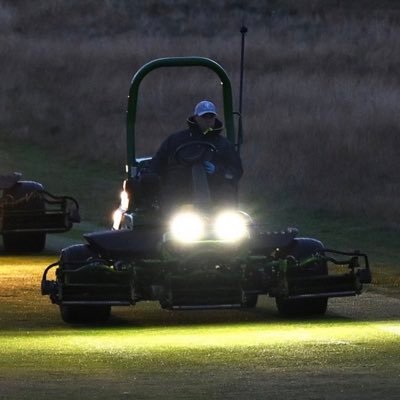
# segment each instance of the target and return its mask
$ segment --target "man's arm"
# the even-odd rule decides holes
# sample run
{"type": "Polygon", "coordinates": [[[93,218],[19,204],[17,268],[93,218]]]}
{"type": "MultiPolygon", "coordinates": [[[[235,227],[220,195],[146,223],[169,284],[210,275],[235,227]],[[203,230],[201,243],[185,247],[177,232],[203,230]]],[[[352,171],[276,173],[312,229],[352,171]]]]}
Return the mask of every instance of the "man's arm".
{"type": "Polygon", "coordinates": [[[218,149],[219,154],[215,162],[216,168],[215,172],[221,175],[230,180],[239,181],[243,173],[242,163],[239,155],[232,144],[230,142],[226,141],[223,145],[219,144],[218,149]]]}

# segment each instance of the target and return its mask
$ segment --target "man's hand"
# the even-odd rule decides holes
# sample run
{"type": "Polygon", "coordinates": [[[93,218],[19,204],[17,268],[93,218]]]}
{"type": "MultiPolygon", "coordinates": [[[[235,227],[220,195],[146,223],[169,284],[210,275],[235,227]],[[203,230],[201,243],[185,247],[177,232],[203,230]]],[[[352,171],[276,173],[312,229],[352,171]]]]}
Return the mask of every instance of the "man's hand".
{"type": "Polygon", "coordinates": [[[206,170],[207,174],[214,174],[216,170],[216,166],[212,163],[209,161],[204,161],[203,164],[206,170]]]}

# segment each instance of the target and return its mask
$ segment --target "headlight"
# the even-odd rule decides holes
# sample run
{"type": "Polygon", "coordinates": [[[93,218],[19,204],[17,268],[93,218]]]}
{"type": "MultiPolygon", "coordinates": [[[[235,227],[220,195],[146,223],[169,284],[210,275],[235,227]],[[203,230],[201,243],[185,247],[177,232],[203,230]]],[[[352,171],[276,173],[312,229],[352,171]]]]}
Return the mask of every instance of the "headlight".
{"type": "Polygon", "coordinates": [[[214,230],[216,235],[218,239],[232,242],[244,239],[249,237],[249,232],[247,226],[247,221],[243,214],[233,211],[225,211],[217,216],[215,221],[214,230]]]}
{"type": "Polygon", "coordinates": [[[171,233],[174,239],[183,242],[187,243],[192,242],[199,240],[203,237],[204,233],[204,222],[201,217],[201,216],[193,212],[183,212],[178,214],[171,220],[170,227],[171,233]]]}

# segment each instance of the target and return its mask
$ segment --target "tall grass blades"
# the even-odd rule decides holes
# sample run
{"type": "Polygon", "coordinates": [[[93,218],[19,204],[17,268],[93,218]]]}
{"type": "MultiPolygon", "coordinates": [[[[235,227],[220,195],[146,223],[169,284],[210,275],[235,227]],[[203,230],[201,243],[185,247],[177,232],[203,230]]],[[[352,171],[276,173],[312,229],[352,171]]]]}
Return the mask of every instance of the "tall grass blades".
{"type": "MultiPolygon", "coordinates": [[[[234,91],[238,86],[239,75],[240,25],[243,19],[250,28],[247,39],[244,116],[245,142],[242,154],[246,171],[242,186],[245,193],[256,193],[262,197],[282,198],[313,208],[322,208],[372,217],[400,224],[400,212],[397,205],[400,194],[399,162],[400,104],[399,84],[400,42],[399,9],[395,2],[375,2],[309,1],[204,1],[196,3],[181,1],[42,1],[27,5],[24,1],[4,1],[0,2],[0,73],[2,80],[0,99],[0,135],[35,142],[67,159],[81,157],[106,161],[122,166],[125,162],[125,112],[130,81],[135,71],[144,63],[157,57],[193,55],[210,57],[223,65],[232,79],[234,91]]],[[[221,109],[222,99],[218,81],[209,71],[186,69],[182,71],[167,70],[157,71],[143,82],[139,100],[137,138],[139,152],[144,155],[152,154],[166,134],[185,127],[185,120],[196,102],[205,98],[213,98],[221,109]]]]}

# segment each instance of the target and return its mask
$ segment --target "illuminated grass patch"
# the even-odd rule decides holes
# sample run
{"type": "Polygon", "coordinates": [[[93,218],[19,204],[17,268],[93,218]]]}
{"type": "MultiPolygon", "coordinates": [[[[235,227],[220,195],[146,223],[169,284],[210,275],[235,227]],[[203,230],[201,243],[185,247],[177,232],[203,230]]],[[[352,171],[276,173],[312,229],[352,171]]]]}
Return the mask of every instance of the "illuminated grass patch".
{"type": "Polygon", "coordinates": [[[45,266],[55,261],[57,255],[10,257],[0,256],[0,397],[12,400],[94,398],[98,400],[118,398],[168,399],[241,398],[265,399],[265,392],[272,398],[298,399],[300,393],[307,393],[306,398],[331,398],[327,392],[339,387],[351,398],[359,398],[359,388],[354,383],[356,378],[373,394],[376,386],[371,376],[387,391],[380,397],[389,399],[398,384],[400,351],[400,322],[396,320],[380,321],[355,321],[338,315],[314,320],[299,320],[289,321],[278,318],[274,304],[263,299],[256,310],[173,312],[161,310],[157,304],[142,303],[134,308],[116,308],[110,323],[105,326],[68,326],[61,321],[58,309],[40,294],[40,279],[45,266]]]}
{"type": "Polygon", "coordinates": [[[225,365],[233,364],[245,366],[250,364],[257,367],[279,367],[294,368],[301,367],[306,363],[325,365],[344,365],[356,362],[365,363],[374,353],[375,363],[382,365],[389,355],[399,355],[399,343],[400,323],[388,322],[357,323],[337,322],[330,324],[316,322],[315,324],[303,323],[292,324],[288,323],[249,324],[199,327],[191,327],[143,328],[138,330],[133,328],[70,329],[53,333],[48,331],[30,332],[11,332],[3,333],[0,338],[0,356],[9,373],[14,370],[33,368],[37,371],[50,369],[54,371],[68,369],[83,372],[103,371],[109,369],[158,369],[160,364],[174,366],[188,364],[192,366],[204,364],[225,365]]]}
{"type": "Polygon", "coordinates": [[[300,326],[287,324],[249,324],[226,326],[208,326],[203,328],[193,327],[144,328],[137,331],[134,327],[127,329],[101,328],[97,330],[80,327],[78,331],[72,328],[67,331],[59,331],[54,334],[47,332],[30,332],[22,333],[14,332],[3,334],[1,340],[8,349],[16,343],[18,349],[25,351],[43,350],[47,346],[55,351],[111,352],[127,349],[140,351],[145,350],[160,350],[164,351],[177,350],[185,348],[207,349],[212,348],[247,348],[261,346],[296,346],[309,343],[324,344],[342,344],[353,345],[359,342],[369,343],[381,339],[384,333],[400,335],[400,323],[348,323],[320,324],[316,322],[315,325],[305,323],[300,326]]]}

